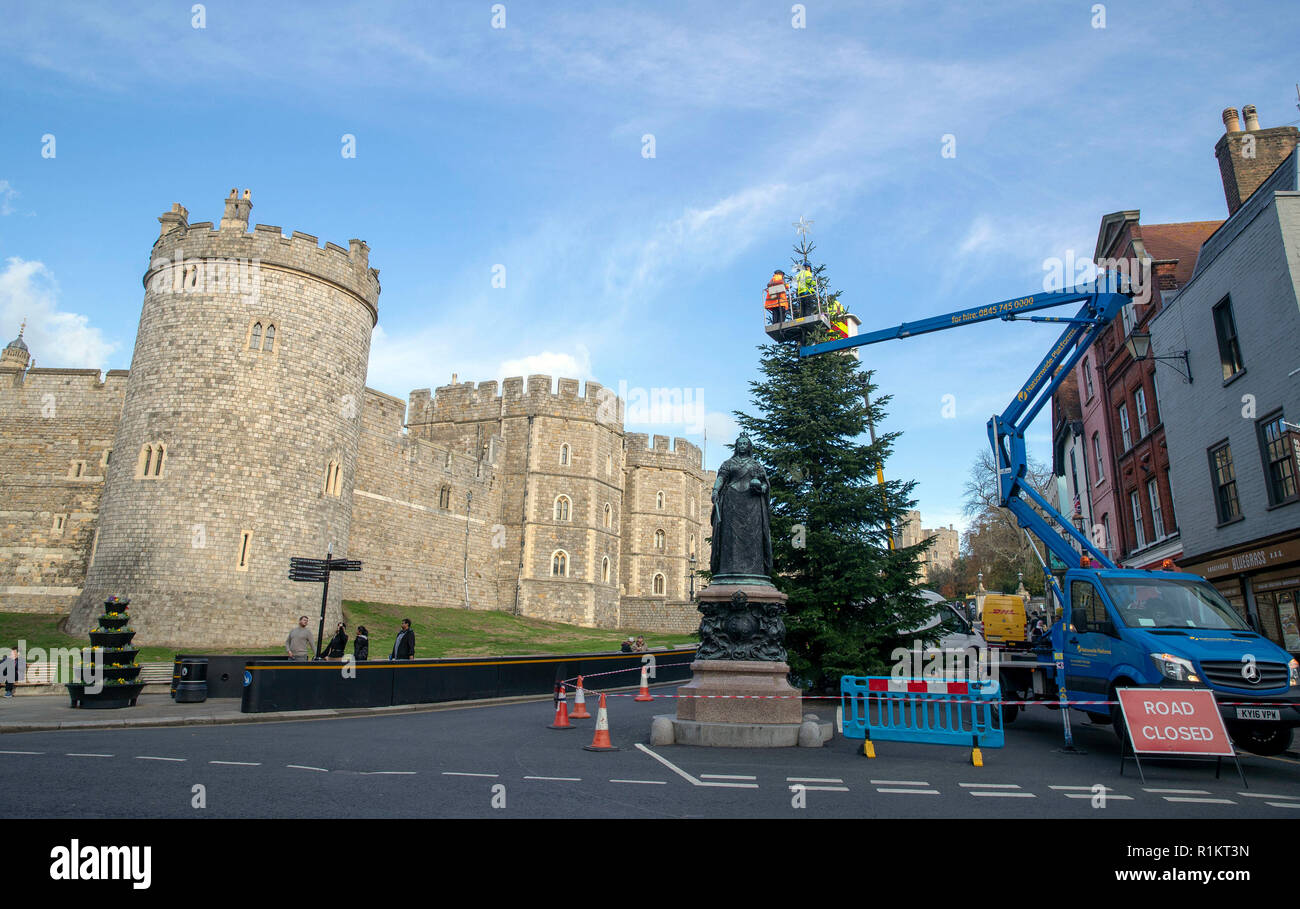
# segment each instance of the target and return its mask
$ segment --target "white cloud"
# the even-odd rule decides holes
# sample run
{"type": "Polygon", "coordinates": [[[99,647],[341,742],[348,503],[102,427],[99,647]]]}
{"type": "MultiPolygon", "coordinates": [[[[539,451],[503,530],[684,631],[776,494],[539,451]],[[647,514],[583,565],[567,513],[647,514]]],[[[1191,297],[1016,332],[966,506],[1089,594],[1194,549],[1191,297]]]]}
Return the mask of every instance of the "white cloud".
{"type": "Polygon", "coordinates": [[[499,379],[510,377],[536,375],[546,375],[555,378],[576,378],[582,380],[592,378],[590,355],[586,347],[580,344],[574,353],[547,351],[502,361],[496,370],[495,377],[499,379]]]}
{"type": "Polygon", "coordinates": [[[10,215],[14,212],[13,201],[19,194],[7,180],[0,180],[0,216],[10,215]]]}
{"type": "Polygon", "coordinates": [[[57,282],[43,263],[13,257],[6,260],[0,275],[0,327],[6,344],[17,332],[19,324],[25,320],[27,324],[24,339],[38,365],[46,367],[104,368],[117,345],[104,339],[100,329],[91,325],[86,315],[59,310],[57,282]]]}

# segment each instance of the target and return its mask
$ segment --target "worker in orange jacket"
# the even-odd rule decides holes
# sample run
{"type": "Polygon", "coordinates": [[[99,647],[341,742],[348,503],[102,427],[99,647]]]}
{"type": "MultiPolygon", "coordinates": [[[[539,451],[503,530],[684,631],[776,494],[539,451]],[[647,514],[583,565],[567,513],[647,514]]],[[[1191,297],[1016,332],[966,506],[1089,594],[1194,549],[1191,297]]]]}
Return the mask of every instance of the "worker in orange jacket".
{"type": "Polygon", "coordinates": [[[779,324],[785,321],[789,300],[785,280],[785,273],[778,269],[774,273],[765,290],[764,305],[765,309],[771,313],[771,324],[779,324]]]}

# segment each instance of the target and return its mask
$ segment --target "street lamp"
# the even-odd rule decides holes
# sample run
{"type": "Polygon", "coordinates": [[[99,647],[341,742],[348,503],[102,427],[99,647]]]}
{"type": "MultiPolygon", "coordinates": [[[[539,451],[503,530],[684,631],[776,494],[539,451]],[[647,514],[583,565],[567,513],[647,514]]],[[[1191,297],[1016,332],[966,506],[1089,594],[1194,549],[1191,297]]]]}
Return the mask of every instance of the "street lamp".
{"type": "Polygon", "coordinates": [[[1134,330],[1128,336],[1125,341],[1125,347],[1132,358],[1136,361],[1141,362],[1150,359],[1158,361],[1171,361],[1182,360],[1186,371],[1173,367],[1190,385],[1192,381],[1188,349],[1170,356],[1152,355],[1150,351],[1151,343],[1151,336],[1149,332],[1134,330]]]}
{"type": "Polygon", "coordinates": [[[689,559],[690,570],[689,571],[690,593],[690,601],[695,602],[695,596],[696,557],[693,551],[689,559]]]}

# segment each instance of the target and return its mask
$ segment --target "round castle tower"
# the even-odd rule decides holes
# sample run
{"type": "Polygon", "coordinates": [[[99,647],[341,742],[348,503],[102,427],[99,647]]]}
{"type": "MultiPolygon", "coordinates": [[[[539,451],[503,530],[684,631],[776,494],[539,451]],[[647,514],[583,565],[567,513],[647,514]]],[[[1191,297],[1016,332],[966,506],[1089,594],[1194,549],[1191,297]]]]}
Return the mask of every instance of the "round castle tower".
{"type": "MultiPolygon", "coordinates": [[[[367,244],[354,238],[346,249],[297,231],[288,239],[277,226],[259,225],[249,233],[250,192],[231,191],[218,229],[208,222],[189,225],[187,210],[177,203],[159,218],[161,227],[144,280],[145,294],[122,414],[108,468],[96,540],[84,587],[68,621],[70,632],[80,634],[93,623],[106,596],[129,596],[139,643],[226,646],[265,645],[281,641],[302,613],[312,617],[313,638],[320,607],[321,585],[288,580],[289,558],[347,554],[365,375],[380,289],[378,271],[369,267],[367,244]]],[[[330,586],[326,631],[339,620],[341,585],[336,574],[330,586]]]]}

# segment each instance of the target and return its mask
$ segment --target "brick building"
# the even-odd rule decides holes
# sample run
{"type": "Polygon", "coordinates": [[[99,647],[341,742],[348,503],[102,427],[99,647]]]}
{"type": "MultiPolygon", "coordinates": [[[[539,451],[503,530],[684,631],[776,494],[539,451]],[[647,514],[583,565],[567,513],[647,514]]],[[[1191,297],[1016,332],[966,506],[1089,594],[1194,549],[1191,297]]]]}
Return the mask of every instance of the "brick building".
{"type": "Polygon", "coordinates": [[[1234,110],[1224,111],[1226,131],[1216,146],[1230,217],[1204,242],[1191,277],[1151,322],[1151,349],[1165,355],[1187,354],[1194,385],[1162,385],[1173,490],[1181,505],[1184,554],[1179,567],[1206,576],[1239,612],[1267,636],[1293,653],[1300,653],[1300,424],[1300,243],[1300,179],[1296,127],[1260,129],[1253,107],[1247,107],[1244,130],[1234,110]]]}

